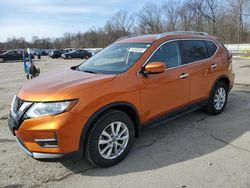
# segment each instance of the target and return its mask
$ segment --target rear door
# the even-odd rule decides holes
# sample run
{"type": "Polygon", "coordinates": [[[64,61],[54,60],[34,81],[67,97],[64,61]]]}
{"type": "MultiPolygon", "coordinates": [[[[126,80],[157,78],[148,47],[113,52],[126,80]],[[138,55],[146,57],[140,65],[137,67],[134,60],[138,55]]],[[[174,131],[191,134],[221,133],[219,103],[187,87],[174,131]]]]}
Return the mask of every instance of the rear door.
{"type": "Polygon", "coordinates": [[[77,50],[76,52],[76,56],[77,58],[81,58],[82,56],[82,51],[81,50],[77,50]]]}
{"type": "Polygon", "coordinates": [[[211,58],[217,49],[217,46],[215,46],[214,50],[211,54],[208,50],[205,40],[195,39],[184,39],[186,40],[181,40],[182,49],[184,56],[184,61],[189,72],[190,76],[190,102],[192,103],[199,102],[203,100],[208,98],[210,92],[211,86],[213,83],[215,79],[216,75],[217,66],[216,62],[213,61],[213,58],[211,58]]]}

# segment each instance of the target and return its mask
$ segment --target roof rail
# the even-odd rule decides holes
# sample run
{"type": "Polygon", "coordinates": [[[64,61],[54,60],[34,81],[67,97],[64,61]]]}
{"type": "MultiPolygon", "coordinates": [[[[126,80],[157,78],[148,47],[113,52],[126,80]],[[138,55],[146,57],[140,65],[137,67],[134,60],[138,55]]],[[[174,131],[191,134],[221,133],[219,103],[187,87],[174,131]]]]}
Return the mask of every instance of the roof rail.
{"type": "Polygon", "coordinates": [[[203,36],[209,35],[209,34],[205,32],[191,31],[174,31],[172,32],[168,32],[162,33],[157,36],[156,40],[167,36],[169,35],[182,34],[192,34],[205,35],[203,36]]]}
{"type": "Polygon", "coordinates": [[[140,35],[127,35],[129,36],[124,36],[117,39],[115,42],[119,41],[123,39],[135,37],[140,35]]]}

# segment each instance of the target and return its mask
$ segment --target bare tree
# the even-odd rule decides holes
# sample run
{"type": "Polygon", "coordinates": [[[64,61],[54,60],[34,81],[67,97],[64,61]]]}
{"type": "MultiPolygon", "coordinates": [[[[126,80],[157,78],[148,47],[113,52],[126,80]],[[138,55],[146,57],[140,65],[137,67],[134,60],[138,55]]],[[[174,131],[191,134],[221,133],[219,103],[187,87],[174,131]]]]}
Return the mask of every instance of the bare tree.
{"type": "Polygon", "coordinates": [[[244,19],[246,16],[250,16],[249,14],[250,2],[249,0],[229,0],[230,7],[232,7],[231,10],[235,15],[237,19],[238,25],[237,23],[238,29],[238,43],[240,43],[244,40],[246,36],[244,36],[246,31],[245,24],[246,24],[244,19]]]}
{"type": "Polygon", "coordinates": [[[166,30],[172,31],[177,30],[188,30],[205,31],[217,36],[222,42],[231,43],[250,43],[250,0],[227,0],[223,1],[223,5],[215,0],[162,0],[163,1],[160,6],[153,3],[146,3],[135,16],[130,15],[127,11],[121,10],[117,12],[111,17],[107,21],[104,27],[96,28],[91,28],[84,32],[72,33],[65,33],[62,37],[54,38],[40,38],[35,35],[29,43],[23,37],[15,38],[16,37],[10,38],[5,42],[0,43],[0,49],[6,49],[24,48],[28,47],[33,48],[57,48],[59,49],[69,47],[83,48],[88,47],[104,47],[111,43],[121,36],[133,34],[160,33],[166,30]],[[133,17],[137,18],[136,23],[133,17]]]}
{"type": "Polygon", "coordinates": [[[182,6],[180,7],[179,14],[180,19],[179,20],[179,26],[180,30],[188,31],[189,30],[194,30],[192,25],[193,24],[194,16],[195,18],[194,13],[190,5],[190,1],[189,0],[185,0],[187,1],[184,1],[182,6]]]}
{"type": "Polygon", "coordinates": [[[162,19],[161,14],[162,16],[162,10],[155,4],[151,3],[147,2],[149,3],[146,3],[138,14],[138,26],[141,34],[142,33],[158,33],[163,32],[163,28],[162,19]]]}
{"type": "Polygon", "coordinates": [[[131,32],[133,25],[134,21],[134,17],[130,16],[128,12],[124,10],[120,10],[111,17],[108,20],[105,26],[105,30],[112,36],[115,38],[120,38],[118,37],[123,36],[131,34],[131,32]]]}
{"type": "Polygon", "coordinates": [[[180,5],[180,1],[178,0],[168,0],[164,2],[162,6],[164,15],[166,16],[167,22],[167,30],[170,31],[176,31],[178,22],[179,20],[181,7],[180,5]]]}
{"type": "Polygon", "coordinates": [[[190,2],[190,5],[192,8],[197,14],[197,16],[202,17],[210,24],[212,24],[212,32],[214,36],[216,33],[216,16],[218,6],[215,0],[193,0],[191,4],[190,2]]]}

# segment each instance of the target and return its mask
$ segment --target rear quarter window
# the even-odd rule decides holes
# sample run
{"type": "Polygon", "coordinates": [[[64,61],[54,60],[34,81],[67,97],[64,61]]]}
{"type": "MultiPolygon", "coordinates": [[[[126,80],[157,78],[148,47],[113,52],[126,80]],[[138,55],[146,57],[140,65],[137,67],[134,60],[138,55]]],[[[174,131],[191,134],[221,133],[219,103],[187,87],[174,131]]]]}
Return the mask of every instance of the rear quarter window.
{"type": "Polygon", "coordinates": [[[189,63],[201,60],[208,58],[208,55],[207,48],[203,40],[182,40],[181,42],[184,55],[184,59],[185,63],[189,63]]]}
{"type": "Polygon", "coordinates": [[[208,53],[208,56],[211,57],[214,55],[217,50],[217,46],[213,43],[215,42],[209,41],[204,41],[206,45],[208,53]]]}

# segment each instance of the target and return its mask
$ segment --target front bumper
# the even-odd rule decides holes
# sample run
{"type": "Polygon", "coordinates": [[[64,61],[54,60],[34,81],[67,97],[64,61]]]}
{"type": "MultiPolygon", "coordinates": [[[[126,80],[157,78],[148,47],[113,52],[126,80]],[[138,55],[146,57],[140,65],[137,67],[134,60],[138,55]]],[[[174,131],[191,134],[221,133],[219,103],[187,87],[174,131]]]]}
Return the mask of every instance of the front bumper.
{"type": "Polygon", "coordinates": [[[78,116],[78,115],[68,112],[66,112],[61,114],[53,116],[45,116],[40,118],[36,118],[26,119],[21,122],[17,121],[10,116],[8,121],[9,127],[11,131],[16,138],[19,145],[24,151],[25,153],[34,158],[39,159],[47,159],[64,157],[66,155],[80,151],[82,148],[80,144],[81,135],[83,127],[86,122],[87,118],[78,116]]]}

